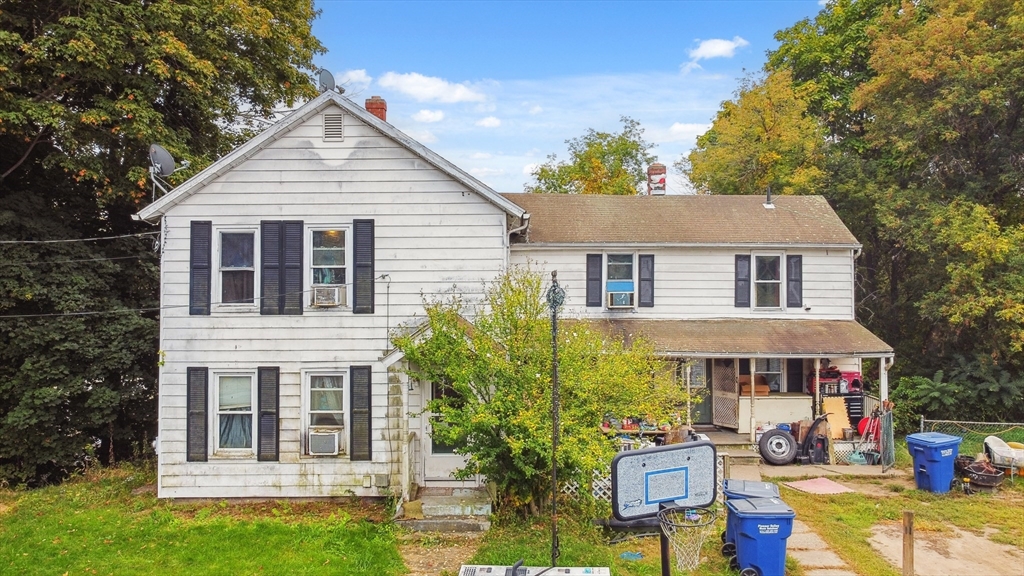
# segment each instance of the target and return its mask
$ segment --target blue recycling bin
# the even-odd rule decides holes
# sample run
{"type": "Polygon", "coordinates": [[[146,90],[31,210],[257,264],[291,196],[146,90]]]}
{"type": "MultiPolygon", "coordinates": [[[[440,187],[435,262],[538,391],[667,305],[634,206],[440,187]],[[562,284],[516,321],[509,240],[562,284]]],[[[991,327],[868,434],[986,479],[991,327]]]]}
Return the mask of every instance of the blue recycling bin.
{"type": "MultiPolygon", "coordinates": [[[[736,479],[724,479],[723,484],[723,492],[727,500],[757,498],[778,498],[780,494],[778,486],[774,483],[736,479]]],[[[724,555],[731,555],[735,552],[736,532],[736,517],[727,509],[726,528],[722,536],[723,543],[732,546],[723,546],[722,551],[724,555]]]]}
{"type": "Polygon", "coordinates": [[[785,572],[786,542],[792,531],[795,512],[779,498],[729,499],[726,504],[730,514],[736,517],[736,560],[741,574],[750,574],[752,570],[758,576],[783,576],[785,572]]]}
{"type": "Polygon", "coordinates": [[[925,490],[935,493],[945,493],[949,491],[954,477],[954,463],[962,438],[937,432],[927,432],[907,435],[908,450],[913,459],[915,483],[918,489],[925,490]]]}

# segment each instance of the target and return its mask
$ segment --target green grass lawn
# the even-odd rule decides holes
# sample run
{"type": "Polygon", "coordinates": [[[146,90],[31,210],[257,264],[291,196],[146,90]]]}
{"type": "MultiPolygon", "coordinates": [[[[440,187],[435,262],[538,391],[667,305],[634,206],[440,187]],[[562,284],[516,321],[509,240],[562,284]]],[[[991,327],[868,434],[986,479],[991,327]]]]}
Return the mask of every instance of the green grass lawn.
{"type": "Polygon", "coordinates": [[[0,490],[0,574],[298,574],[397,575],[407,572],[396,546],[393,524],[382,522],[383,509],[354,502],[298,504],[282,502],[241,505],[224,503],[176,505],[157,500],[151,492],[133,493],[136,489],[154,482],[153,470],[124,466],[77,478],[58,486],[30,491],[0,490]]]}

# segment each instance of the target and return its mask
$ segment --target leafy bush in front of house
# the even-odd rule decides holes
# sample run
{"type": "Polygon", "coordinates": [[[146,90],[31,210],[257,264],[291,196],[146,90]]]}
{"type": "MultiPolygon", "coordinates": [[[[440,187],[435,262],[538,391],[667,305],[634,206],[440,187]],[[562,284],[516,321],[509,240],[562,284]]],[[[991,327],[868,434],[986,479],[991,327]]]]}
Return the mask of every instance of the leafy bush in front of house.
{"type": "MultiPolygon", "coordinates": [[[[505,511],[534,512],[549,496],[552,440],[552,369],[551,324],[540,275],[525,268],[514,268],[488,286],[483,303],[472,307],[456,295],[425,303],[427,321],[423,329],[394,339],[396,346],[405,353],[410,377],[426,382],[442,383],[453,392],[431,401],[427,409],[441,416],[433,425],[434,439],[457,446],[457,452],[468,456],[468,464],[458,472],[459,478],[482,474],[497,486],[497,505],[505,511]]],[[[558,450],[559,479],[589,485],[593,471],[605,469],[614,453],[614,446],[599,429],[604,414],[637,415],[661,421],[686,399],[683,391],[672,382],[671,372],[656,358],[651,344],[634,334],[630,344],[600,333],[584,322],[572,321],[559,324],[560,438],[558,450]]]]}
{"type": "Polygon", "coordinates": [[[891,397],[894,403],[894,423],[897,433],[910,433],[918,430],[919,417],[923,415],[926,419],[992,422],[1024,422],[1024,379],[1016,377],[984,355],[971,360],[958,355],[954,359],[955,365],[947,372],[939,371],[931,378],[916,376],[899,378],[891,397]]]}

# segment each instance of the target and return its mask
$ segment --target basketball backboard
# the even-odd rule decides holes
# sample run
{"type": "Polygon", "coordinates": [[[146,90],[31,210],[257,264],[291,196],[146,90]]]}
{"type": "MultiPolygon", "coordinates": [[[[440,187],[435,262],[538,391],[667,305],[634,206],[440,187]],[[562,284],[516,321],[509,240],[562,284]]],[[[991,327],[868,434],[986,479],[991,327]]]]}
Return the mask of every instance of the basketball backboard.
{"type": "Polygon", "coordinates": [[[710,506],[717,498],[716,452],[713,443],[702,440],[638,450],[630,450],[617,454],[613,460],[611,473],[613,514],[618,520],[625,521],[655,516],[664,502],[680,507],[699,508],[710,506]]]}

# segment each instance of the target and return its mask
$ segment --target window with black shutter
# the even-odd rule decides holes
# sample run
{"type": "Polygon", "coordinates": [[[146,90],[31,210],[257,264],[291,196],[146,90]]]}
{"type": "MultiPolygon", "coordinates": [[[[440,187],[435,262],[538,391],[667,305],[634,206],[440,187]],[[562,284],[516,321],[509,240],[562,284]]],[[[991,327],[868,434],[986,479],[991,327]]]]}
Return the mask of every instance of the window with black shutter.
{"type": "Polygon", "coordinates": [[[744,255],[735,255],[735,293],[734,293],[735,307],[750,307],[751,284],[751,273],[750,266],[751,258],[749,254],[744,255]]]}
{"type": "Polygon", "coordinates": [[[351,460],[368,460],[372,459],[371,410],[371,366],[352,366],[350,370],[350,408],[351,432],[350,437],[351,445],[350,454],[351,460]]]}
{"type": "Polygon", "coordinates": [[[586,307],[598,307],[602,306],[602,274],[603,254],[587,254],[586,259],[586,307]]]}
{"type": "Polygon", "coordinates": [[[803,306],[802,297],[802,255],[787,255],[787,268],[786,272],[787,284],[787,306],[796,308],[803,306]]]}
{"type": "Polygon", "coordinates": [[[187,367],[186,390],[187,419],[186,426],[186,443],[187,461],[207,461],[208,453],[208,435],[207,431],[208,421],[207,417],[209,380],[208,369],[204,367],[187,367]]]}
{"type": "Polygon", "coordinates": [[[259,367],[258,372],[258,383],[257,460],[262,461],[277,461],[279,457],[279,383],[280,373],[278,367],[259,367]]]}
{"type": "Polygon", "coordinates": [[[353,223],[353,300],[352,312],[356,314],[374,314],[374,285],[375,273],[374,250],[374,219],[355,219],[353,223]]]}
{"type": "Polygon", "coordinates": [[[639,307],[654,307],[654,254],[643,255],[642,253],[639,257],[639,296],[638,303],[639,307]]]}
{"type": "Polygon", "coordinates": [[[212,223],[208,221],[191,221],[190,241],[189,315],[209,315],[211,299],[211,255],[212,223]]]}
{"type": "Polygon", "coordinates": [[[303,306],[303,221],[262,221],[261,226],[261,295],[260,312],[265,315],[301,315],[303,306]]]}

